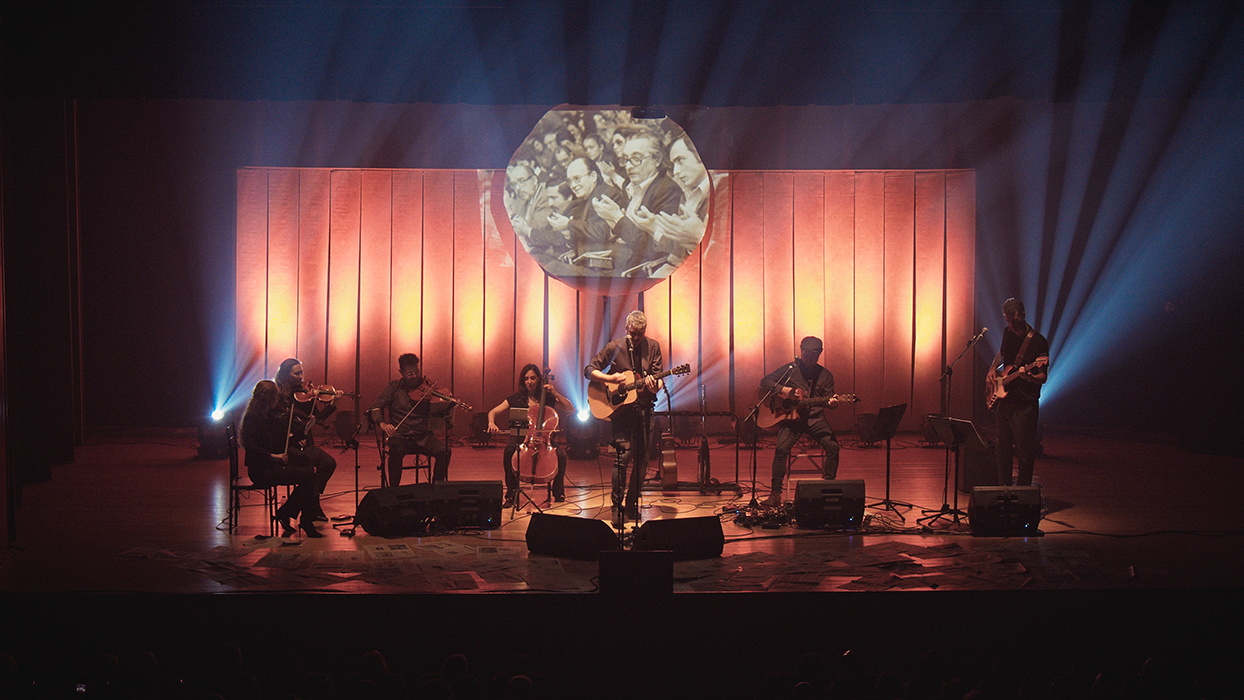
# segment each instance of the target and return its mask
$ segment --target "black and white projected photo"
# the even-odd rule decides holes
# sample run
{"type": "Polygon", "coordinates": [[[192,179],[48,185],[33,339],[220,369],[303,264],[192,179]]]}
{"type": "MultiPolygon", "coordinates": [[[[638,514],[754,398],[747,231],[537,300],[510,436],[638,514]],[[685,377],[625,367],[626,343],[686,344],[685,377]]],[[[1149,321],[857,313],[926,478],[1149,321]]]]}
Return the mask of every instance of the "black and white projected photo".
{"type": "Polygon", "coordinates": [[[637,118],[631,109],[559,108],[546,112],[511,159],[505,175],[504,204],[508,219],[524,248],[550,274],[576,287],[595,290],[616,289],[619,285],[600,284],[603,277],[635,282],[622,285],[637,291],[670,275],[700,245],[705,233],[710,201],[711,181],[695,147],[682,128],[668,118],[637,118]]]}

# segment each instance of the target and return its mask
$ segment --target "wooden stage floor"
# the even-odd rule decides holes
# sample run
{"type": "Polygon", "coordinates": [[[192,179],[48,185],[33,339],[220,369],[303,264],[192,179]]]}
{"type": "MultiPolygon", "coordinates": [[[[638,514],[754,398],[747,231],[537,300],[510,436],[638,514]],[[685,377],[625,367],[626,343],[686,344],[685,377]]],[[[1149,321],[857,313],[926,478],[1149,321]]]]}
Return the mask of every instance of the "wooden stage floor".
{"type": "MultiPolygon", "coordinates": [[[[1237,587],[1244,581],[1244,513],[1239,504],[1244,485],[1244,459],[1188,453],[1166,442],[1091,436],[1047,430],[1035,474],[1045,500],[1040,538],[973,537],[967,523],[942,519],[923,527],[915,519],[955,497],[944,493],[945,450],[921,446],[914,434],[899,434],[893,446],[890,498],[916,505],[896,512],[867,508],[868,524],[857,533],[800,530],[787,525],[739,525],[736,514],[750,502],[750,451],[739,453],[739,492],[703,495],[698,490],[646,492],[642,520],[718,516],[726,539],[723,557],[675,563],[674,592],[759,592],[1110,589],[1237,587]]],[[[195,431],[96,432],[78,452],[75,464],[54,468],[52,482],[26,487],[17,517],[17,544],[6,550],[0,572],[0,590],[14,592],[219,593],[252,592],[468,593],[591,592],[597,590],[597,562],[528,554],[525,537],[532,510],[504,511],[499,528],[393,539],[372,536],[360,528],[353,537],[342,536],[356,508],[354,453],[327,446],[340,463],[323,502],[334,522],[323,539],[268,538],[262,507],[243,506],[239,531],[231,536],[224,524],[228,504],[227,461],[197,457],[195,431]]],[[[546,504],[543,488],[532,492],[549,514],[607,520],[610,458],[606,452],[597,461],[569,461],[566,503],[546,504]]],[[[839,479],[864,479],[870,505],[885,496],[885,449],[860,446],[844,435],[839,479]]],[[[501,446],[482,448],[457,444],[449,472],[452,480],[500,480],[501,446]]],[[[735,482],[735,447],[712,442],[711,475],[720,482],[735,482]]],[[[361,491],[379,487],[375,447],[363,445],[357,473],[361,491]]],[[[694,480],[697,452],[691,446],[677,451],[680,476],[694,480]]],[[[770,471],[772,445],[762,445],[757,456],[762,476],[770,471]]],[[[804,459],[794,478],[818,478],[804,459]]],[[[959,494],[959,507],[967,511],[967,494],[959,494]]]]}

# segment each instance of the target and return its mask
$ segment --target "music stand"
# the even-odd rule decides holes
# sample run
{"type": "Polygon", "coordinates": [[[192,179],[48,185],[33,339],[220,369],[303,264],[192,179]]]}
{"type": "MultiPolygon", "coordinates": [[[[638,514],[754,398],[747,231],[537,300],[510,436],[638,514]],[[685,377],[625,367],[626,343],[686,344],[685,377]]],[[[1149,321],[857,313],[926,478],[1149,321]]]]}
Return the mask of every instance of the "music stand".
{"type": "Polygon", "coordinates": [[[907,407],[905,403],[886,407],[880,409],[870,431],[863,435],[859,436],[861,442],[875,443],[884,439],[886,448],[886,464],[885,495],[884,500],[865,506],[869,508],[879,508],[892,511],[905,523],[905,516],[899,513],[897,506],[902,506],[909,509],[914,507],[914,504],[892,500],[890,496],[891,470],[891,443],[907,407]]]}
{"type": "Polygon", "coordinates": [[[950,484],[957,484],[960,468],[961,454],[960,445],[967,444],[980,449],[985,449],[985,443],[970,420],[957,419],[933,415],[929,419],[940,439],[955,455],[955,463],[954,481],[950,480],[949,468],[946,469],[943,495],[944,501],[940,509],[935,511],[925,510],[927,517],[918,519],[916,522],[929,521],[923,524],[927,526],[944,516],[949,515],[954,524],[959,524],[959,516],[968,516],[965,512],[958,509],[958,488],[954,486],[953,507],[946,503],[946,490],[951,488],[950,484]]]}
{"type": "Polygon", "coordinates": [[[526,492],[522,486],[522,480],[519,471],[519,450],[530,428],[528,409],[509,407],[509,417],[510,434],[517,439],[515,451],[508,466],[513,469],[517,492],[511,508],[511,521],[515,518],[520,507],[520,500],[524,499],[540,513],[544,512],[526,492]]]}

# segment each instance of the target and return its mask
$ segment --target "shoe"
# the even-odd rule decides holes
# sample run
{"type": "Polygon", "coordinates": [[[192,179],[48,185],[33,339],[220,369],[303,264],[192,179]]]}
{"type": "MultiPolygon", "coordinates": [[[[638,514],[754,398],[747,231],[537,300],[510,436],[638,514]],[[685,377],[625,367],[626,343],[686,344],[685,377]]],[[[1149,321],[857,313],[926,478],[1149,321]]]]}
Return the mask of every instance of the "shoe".
{"type": "Polygon", "coordinates": [[[615,530],[622,530],[624,526],[623,512],[621,508],[615,507],[612,510],[612,525],[615,530]]]}
{"type": "Polygon", "coordinates": [[[783,502],[782,499],[782,495],[781,491],[771,491],[768,497],[761,502],[762,506],[774,508],[781,507],[783,502]]]}
{"type": "Polygon", "coordinates": [[[290,516],[283,516],[279,514],[272,519],[279,524],[281,528],[281,537],[292,537],[297,531],[290,521],[290,516]]]}
{"type": "Polygon", "coordinates": [[[320,538],[324,537],[324,534],[318,531],[313,523],[313,520],[305,520],[300,523],[300,529],[310,538],[320,538]]]}
{"type": "Polygon", "coordinates": [[[516,495],[512,493],[507,493],[503,502],[502,507],[503,511],[505,509],[514,508],[516,501],[516,495]]]}
{"type": "Polygon", "coordinates": [[[625,519],[638,522],[640,519],[640,512],[637,504],[628,504],[625,509],[625,519]]]}
{"type": "Polygon", "coordinates": [[[315,522],[327,522],[330,520],[321,508],[311,515],[311,520],[315,522]]]}
{"type": "Polygon", "coordinates": [[[556,503],[562,503],[566,501],[565,495],[555,495],[552,500],[556,503]]]}

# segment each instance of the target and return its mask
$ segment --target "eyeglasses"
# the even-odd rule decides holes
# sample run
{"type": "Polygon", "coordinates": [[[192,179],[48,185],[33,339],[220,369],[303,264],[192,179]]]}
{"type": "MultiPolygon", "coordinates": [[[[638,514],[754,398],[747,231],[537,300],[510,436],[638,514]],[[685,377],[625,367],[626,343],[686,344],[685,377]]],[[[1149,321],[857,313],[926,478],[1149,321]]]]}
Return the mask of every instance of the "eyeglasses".
{"type": "Polygon", "coordinates": [[[574,184],[578,184],[583,181],[591,175],[595,174],[591,172],[582,174],[568,177],[568,182],[574,184]]]}
{"type": "Polygon", "coordinates": [[[516,178],[511,181],[514,186],[523,186],[532,180],[536,176],[532,175],[525,176],[527,177],[516,178]]]}
{"type": "Polygon", "coordinates": [[[652,156],[649,154],[636,154],[628,157],[623,157],[622,161],[633,166],[639,165],[652,156]]]}

